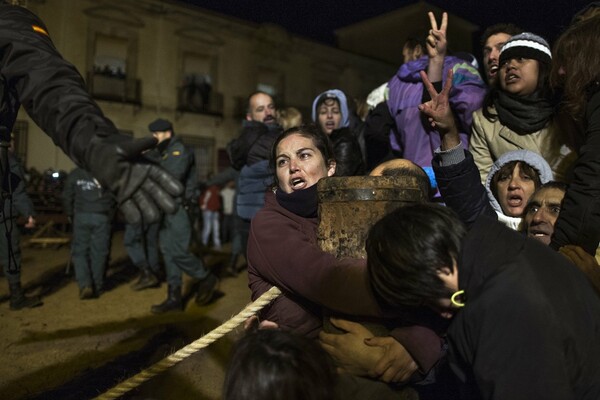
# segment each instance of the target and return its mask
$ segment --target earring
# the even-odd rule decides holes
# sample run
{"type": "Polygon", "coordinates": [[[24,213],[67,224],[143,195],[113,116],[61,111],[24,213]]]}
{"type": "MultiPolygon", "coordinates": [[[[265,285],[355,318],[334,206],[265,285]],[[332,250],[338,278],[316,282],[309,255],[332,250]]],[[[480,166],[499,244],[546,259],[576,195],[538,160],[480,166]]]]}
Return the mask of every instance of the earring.
{"type": "Polygon", "coordinates": [[[455,306],[460,308],[465,306],[465,303],[460,301],[456,299],[464,294],[464,290],[458,290],[460,291],[456,291],[451,297],[451,303],[455,306]]]}

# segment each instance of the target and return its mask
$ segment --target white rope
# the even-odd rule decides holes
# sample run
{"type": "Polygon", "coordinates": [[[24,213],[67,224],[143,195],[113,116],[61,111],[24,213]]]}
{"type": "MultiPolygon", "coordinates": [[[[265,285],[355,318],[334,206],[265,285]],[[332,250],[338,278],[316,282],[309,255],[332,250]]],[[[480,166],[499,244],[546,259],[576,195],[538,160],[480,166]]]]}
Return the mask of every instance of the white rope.
{"type": "Polygon", "coordinates": [[[276,287],[272,287],[255,301],[246,306],[244,309],[231,319],[195,341],[182,348],[178,351],[132,377],[122,382],[106,392],[95,398],[95,400],[103,400],[116,399],[150,379],[200,350],[206,347],[233,330],[259,311],[280,295],[281,291],[276,287]]]}

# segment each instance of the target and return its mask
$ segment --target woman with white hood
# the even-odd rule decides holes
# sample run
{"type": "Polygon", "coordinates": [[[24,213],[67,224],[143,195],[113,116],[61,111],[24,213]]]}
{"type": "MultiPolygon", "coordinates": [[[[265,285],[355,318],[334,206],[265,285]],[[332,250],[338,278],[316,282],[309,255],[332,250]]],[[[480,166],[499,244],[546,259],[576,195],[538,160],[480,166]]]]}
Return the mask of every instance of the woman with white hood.
{"type": "Polygon", "coordinates": [[[319,130],[327,135],[332,143],[337,166],[335,176],[353,176],[366,174],[366,168],[359,143],[355,135],[350,130],[350,115],[347,102],[347,98],[343,92],[337,89],[330,89],[318,95],[313,102],[312,109],[312,118],[319,130]]]}
{"type": "Polygon", "coordinates": [[[524,210],[531,195],[543,184],[553,180],[552,170],[548,163],[537,153],[527,150],[514,150],[503,154],[493,164],[486,180],[486,188],[489,201],[496,212],[499,220],[514,230],[518,230],[524,210]]]}

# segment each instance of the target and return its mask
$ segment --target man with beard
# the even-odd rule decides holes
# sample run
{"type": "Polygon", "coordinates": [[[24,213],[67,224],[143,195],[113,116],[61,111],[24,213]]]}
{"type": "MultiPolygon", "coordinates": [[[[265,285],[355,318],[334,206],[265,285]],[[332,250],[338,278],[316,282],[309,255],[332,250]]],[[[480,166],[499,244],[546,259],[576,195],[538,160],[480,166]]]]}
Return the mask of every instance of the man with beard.
{"type": "Polygon", "coordinates": [[[272,182],[272,172],[269,168],[269,160],[271,148],[276,137],[283,131],[276,120],[276,108],[272,96],[262,91],[258,91],[251,94],[248,98],[248,107],[246,117],[242,124],[242,130],[240,136],[228,144],[227,148],[232,166],[240,172],[236,183],[237,195],[235,209],[236,214],[234,236],[232,246],[232,256],[229,264],[226,268],[226,273],[235,275],[237,260],[240,254],[245,255],[251,219],[264,204],[264,194],[272,182]]]}
{"type": "Polygon", "coordinates": [[[523,31],[513,24],[506,23],[501,23],[490,26],[483,33],[481,40],[483,56],[483,65],[486,79],[489,86],[493,86],[495,82],[497,72],[499,68],[499,57],[502,47],[508,40],[512,36],[520,33],[523,31]]]}

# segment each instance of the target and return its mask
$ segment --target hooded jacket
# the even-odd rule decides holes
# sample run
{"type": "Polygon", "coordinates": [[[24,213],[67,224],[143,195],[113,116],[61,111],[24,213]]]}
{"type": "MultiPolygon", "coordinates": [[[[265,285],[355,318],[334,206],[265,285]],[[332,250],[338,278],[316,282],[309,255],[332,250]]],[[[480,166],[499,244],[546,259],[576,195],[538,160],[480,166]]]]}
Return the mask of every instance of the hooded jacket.
{"type": "Polygon", "coordinates": [[[550,165],[537,153],[527,150],[515,150],[505,153],[499,157],[497,161],[493,164],[487,177],[485,185],[489,201],[496,212],[498,216],[498,220],[502,222],[512,229],[518,230],[522,218],[518,217],[512,217],[505,215],[498,201],[493,194],[491,187],[491,183],[494,176],[503,166],[513,161],[521,161],[533,167],[539,174],[542,185],[553,180],[553,174],[550,165]]]}
{"type": "MultiPolygon", "coordinates": [[[[390,136],[390,142],[393,150],[409,160],[421,166],[431,166],[434,150],[440,146],[440,140],[439,133],[422,117],[418,107],[422,102],[424,86],[419,72],[428,68],[428,56],[419,59],[403,64],[395,75],[388,83],[389,90],[388,107],[391,115],[395,121],[396,128],[390,136]]],[[[442,86],[445,81],[449,69],[453,70],[453,85],[449,97],[449,103],[458,122],[458,126],[462,143],[467,144],[473,112],[481,107],[486,91],[486,87],[477,70],[465,61],[448,55],[444,60],[442,86]]]]}
{"type": "Polygon", "coordinates": [[[333,131],[329,137],[332,144],[336,163],[336,171],[335,176],[349,176],[364,175],[366,172],[366,168],[359,142],[353,132],[349,129],[350,123],[350,115],[345,94],[341,90],[333,89],[324,92],[320,94],[314,99],[312,107],[312,117],[314,122],[318,124],[318,112],[317,107],[321,102],[323,98],[332,98],[337,100],[339,104],[341,116],[341,120],[339,128],[333,131]]]}

